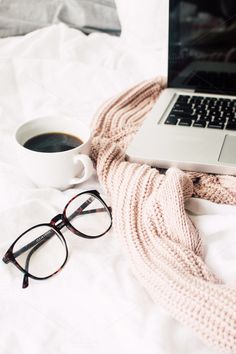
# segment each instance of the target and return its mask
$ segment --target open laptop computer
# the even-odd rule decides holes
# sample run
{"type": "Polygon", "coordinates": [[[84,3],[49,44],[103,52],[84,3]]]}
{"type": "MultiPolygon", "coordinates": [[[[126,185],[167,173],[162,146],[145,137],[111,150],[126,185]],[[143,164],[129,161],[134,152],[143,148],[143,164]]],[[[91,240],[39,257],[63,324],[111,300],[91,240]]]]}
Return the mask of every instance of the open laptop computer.
{"type": "Polygon", "coordinates": [[[174,166],[184,170],[236,175],[236,5],[236,0],[229,1],[221,0],[217,2],[202,0],[169,0],[169,40],[168,63],[168,81],[167,88],[163,90],[154,107],[127,149],[127,158],[132,161],[144,162],[156,167],[167,168],[174,166]]]}

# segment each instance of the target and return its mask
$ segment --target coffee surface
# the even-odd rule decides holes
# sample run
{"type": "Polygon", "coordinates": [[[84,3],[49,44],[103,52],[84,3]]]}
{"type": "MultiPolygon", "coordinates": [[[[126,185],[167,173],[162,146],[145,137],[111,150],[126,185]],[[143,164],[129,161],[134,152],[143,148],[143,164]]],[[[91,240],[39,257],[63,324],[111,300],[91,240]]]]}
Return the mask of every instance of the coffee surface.
{"type": "Polygon", "coordinates": [[[39,152],[44,152],[48,153],[59,152],[70,150],[81,145],[83,143],[81,139],[75,136],[66,133],[56,132],[48,132],[50,133],[46,133],[34,136],[26,141],[23,146],[31,150],[39,152]]]}

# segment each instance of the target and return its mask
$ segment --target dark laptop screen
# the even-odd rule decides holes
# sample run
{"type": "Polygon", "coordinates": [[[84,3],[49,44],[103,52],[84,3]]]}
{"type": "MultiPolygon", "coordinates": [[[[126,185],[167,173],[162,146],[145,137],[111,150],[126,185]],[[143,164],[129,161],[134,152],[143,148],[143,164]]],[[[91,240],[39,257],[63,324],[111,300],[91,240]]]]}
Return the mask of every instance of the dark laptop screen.
{"type": "Polygon", "coordinates": [[[168,87],[174,87],[194,89],[198,91],[232,94],[236,94],[236,0],[187,0],[183,1],[177,0],[170,0],[169,25],[169,52],[168,75],[168,87]]]}

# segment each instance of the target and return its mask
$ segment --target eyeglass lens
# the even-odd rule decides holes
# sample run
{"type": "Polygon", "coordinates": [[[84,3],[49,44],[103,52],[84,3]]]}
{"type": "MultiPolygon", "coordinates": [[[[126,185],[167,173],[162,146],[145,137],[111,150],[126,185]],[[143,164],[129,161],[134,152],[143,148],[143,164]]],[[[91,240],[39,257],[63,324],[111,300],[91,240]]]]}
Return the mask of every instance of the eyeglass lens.
{"type": "Polygon", "coordinates": [[[36,277],[41,278],[45,278],[58,271],[63,264],[66,258],[66,249],[64,243],[61,238],[60,234],[53,229],[48,225],[41,226],[39,225],[29,230],[21,236],[15,244],[13,248],[13,254],[17,262],[23,270],[36,277]]]}
{"type": "Polygon", "coordinates": [[[73,199],[67,206],[65,210],[65,216],[69,222],[72,227],[76,230],[88,236],[92,237],[96,237],[106,232],[109,228],[111,224],[111,218],[109,213],[107,209],[104,205],[101,200],[92,195],[90,195],[86,194],[82,194],[73,199]]]}
{"type": "MultiPolygon", "coordinates": [[[[52,275],[58,271],[64,264],[67,257],[67,249],[64,241],[59,232],[48,224],[42,224],[33,227],[21,235],[21,236],[14,245],[12,252],[16,261],[21,268],[32,276],[43,279],[52,275]]],[[[71,200],[67,205],[64,211],[65,220],[58,225],[65,226],[69,222],[71,231],[82,233],[84,235],[90,237],[98,237],[107,232],[111,225],[111,216],[107,208],[103,202],[93,194],[87,193],[82,193],[71,200]]]]}

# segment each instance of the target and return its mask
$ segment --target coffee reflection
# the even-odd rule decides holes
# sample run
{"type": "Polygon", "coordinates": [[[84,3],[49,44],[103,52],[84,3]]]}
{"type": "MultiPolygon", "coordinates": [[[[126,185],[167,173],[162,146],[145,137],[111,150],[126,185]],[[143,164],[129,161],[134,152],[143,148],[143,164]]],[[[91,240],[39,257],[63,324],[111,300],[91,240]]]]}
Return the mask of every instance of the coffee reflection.
{"type": "Polygon", "coordinates": [[[56,132],[48,132],[50,133],[46,133],[38,135],[37,135],[27,140],[23,145],[26,148],[34,151],[41,152],[50,153],[67,151],[79,146],[84,143],[83,142],[80,138],[66,133],[56,132]]]}

